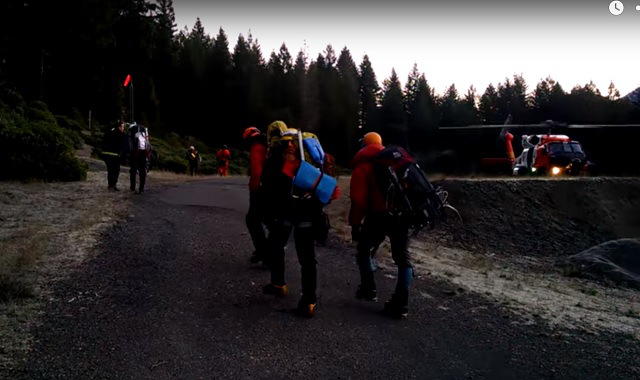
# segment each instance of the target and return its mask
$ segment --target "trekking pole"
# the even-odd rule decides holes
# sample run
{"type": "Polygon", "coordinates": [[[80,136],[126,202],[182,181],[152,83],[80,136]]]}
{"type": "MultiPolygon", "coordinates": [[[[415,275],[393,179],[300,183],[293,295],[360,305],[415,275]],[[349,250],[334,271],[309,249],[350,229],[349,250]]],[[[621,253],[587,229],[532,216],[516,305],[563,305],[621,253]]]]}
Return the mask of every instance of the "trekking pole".
{"type": "Polygon", "coordinates": [[[300,129],[298,129],[298,137],[299,147],[301,158],[301,162],[305,161],[304,153],[303,142],[302,133],[300,129]]]}

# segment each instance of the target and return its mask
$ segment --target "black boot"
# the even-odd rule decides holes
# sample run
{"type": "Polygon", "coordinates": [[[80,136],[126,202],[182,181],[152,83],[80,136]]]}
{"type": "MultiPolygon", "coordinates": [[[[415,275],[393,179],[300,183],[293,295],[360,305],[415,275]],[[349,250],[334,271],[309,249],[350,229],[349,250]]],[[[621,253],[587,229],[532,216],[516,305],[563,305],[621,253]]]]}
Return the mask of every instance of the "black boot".
{"type": "Polygon", "coordinates": [[[386,315],[396,319],[403,319],[407,318],[408,314],[408,309],[407,302],[404,302],[400,299],[403,297],[398,297],[395,293],[389,301],[385,302],[383,312],[386,315]]]}

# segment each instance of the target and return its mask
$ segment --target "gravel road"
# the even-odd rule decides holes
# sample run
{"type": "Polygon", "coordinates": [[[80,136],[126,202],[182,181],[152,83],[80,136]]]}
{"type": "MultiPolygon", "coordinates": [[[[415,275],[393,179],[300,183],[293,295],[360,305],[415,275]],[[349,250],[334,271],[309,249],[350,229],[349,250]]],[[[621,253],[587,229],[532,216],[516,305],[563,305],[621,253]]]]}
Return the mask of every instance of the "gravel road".
{"type": "Polygon", "coordinates": [[[393,321],[381,315],[382,302],[390,296],[395,283],[393,267],[376,273],[381,303],[365,303],[354,298],[358,278],[353,249],[333,237],[325,247],[318,247],[319,279],[319,305],[315,319],[300,319],[293,314],[300,288],[299,271],[292,242],[287,249],[287,276],[291,294],[282,300],[262,295],[261,288],[269,279],[268,271],[248,264],[252,246],[243,221],[248,201],[246,178],[214,179],[158,189],[134,197],[128,218],[103,234],[95,257],[79,266],[69,279],[57,284],[42,324],[35,331],[35,345],[23,369],[11,378],[40,379],[200,379],[223,378],[337,378],[537,379],[544,378],[579,379],[640,379],[640,343],[628,336],[603,333],[596,335],[548,327],[543,321],[522,319],[488,298],[457,289],[453,284],[419,272],[412,295],[409,320],[393,321]]]}

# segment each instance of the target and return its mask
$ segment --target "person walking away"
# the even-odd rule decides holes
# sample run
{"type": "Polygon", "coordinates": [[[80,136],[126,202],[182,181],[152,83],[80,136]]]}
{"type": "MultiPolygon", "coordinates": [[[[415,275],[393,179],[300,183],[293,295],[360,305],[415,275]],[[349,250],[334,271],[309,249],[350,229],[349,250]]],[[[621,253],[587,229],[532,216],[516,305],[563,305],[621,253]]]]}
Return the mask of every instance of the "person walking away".
{"type": "Polygon", "coordinates": [[[228,176],[229,170],[229,161],[231,157],[230,152],[226,145],[222,145],[224,146],[220,149],[219,149],[217,153],[218,167],[218,171],[219,175],[224,177],[228,176]]]}
{"type": "Polygon", "coordinates": [[[373,159],[384,149],[381,136],[373,131],[364,135],[362,142],[363,147],[356,155],[351,163],[353,169],[350,184],[350,192],[351,204],[349,215],[349,223],[352,227],[352,240],[357,243],[357,261],[359,268],[361,281],[356,293],[356,298],[371,301],[377,301],[377,293],[374,277],[373,255],[386,236],[390,238],[392,257],[398,268],[397,284],[391,299],[385,303],[383,310],[385,314],[395,318],[406,318],[408,311],[409,288],[413,278],[413,269],[408,252],[408,240],[409,226],[408,222],[400,218],[391,216],[387,209],[386,199],[379,184],[373,159]]]}
{"type": "Polygon", "coordinates": [[[316,288],[317,284],[317,273],[315,253],[315,238],[312,222],[322,211],[323,205],[317,197],[302,189],[293,186],[293,178],[301,164],[297,130],[289,128],[282,133],[279,146],[270,148],[269,154],[262,173],[262,184],[265,198],[266,216],[270,218],[268,242],[271,282],[262,288],[264,293],[282,297],[286,296],[288,289],[285,279],[285,247],[292,231],[294,236],[296,253],[301,267],[302,294],[296,310],[299,315],[313,318],[317,302],[316,288]]]}
{"type": "Polygon", "coordinates": [[[188,161],[189,165],[189,171],[191,176],[195,175],[197,171],[199,163],[201,160],[199,153],[195,148],[194,146],[190,146],[187,152],[186,157],[188,161]]]}
{"type": "Polygon", "coordinates": [[[261,178],[263,167],[267,157],[267,140],[266,135],[261,133],[256,127],[251,126],[246,129],[243,134],[243,139],[246,146],[250,151],[249,190],[250,197],[249,202],[249,209],[246,215],[246,225],[253,242],[255,250],[250,259],[250,263],[257,263],[262,262],[268,266],[265,229],[263,224],[264,218],[263,214],[264,206],[263,192],[261,190],[261,178]]]}
{"type": "Polygon", "coordinates": [[[104,134],[102,150],[102,155],[107,167],[108,191],[120,191],[116,186],[119,178],[122,155],[124,151],[126,142],[126,134],[124,130],[124,122],[120,121],[114,127],[110,129],[104,134]]]}
{"type": "Polygon", "coordinates": [[[134,192],[136,191],[136,178],[139,174],[139,184],[137,194],[144,194],[149,161],[151,152],[151,147],[149,134],[147,128],[141,125],[133,124],[129,130],[129,135],[131,140],[130,169],[130,190],[134,192]]]}

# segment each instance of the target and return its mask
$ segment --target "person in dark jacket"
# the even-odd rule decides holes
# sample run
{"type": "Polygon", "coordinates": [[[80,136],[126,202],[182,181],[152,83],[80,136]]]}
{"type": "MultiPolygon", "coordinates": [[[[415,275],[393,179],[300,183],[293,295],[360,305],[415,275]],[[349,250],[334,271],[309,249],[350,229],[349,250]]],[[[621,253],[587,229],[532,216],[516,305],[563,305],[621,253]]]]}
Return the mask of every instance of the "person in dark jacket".
{"type": "Polygon", "coordinates": [[[296,251],[301,268],[302,296],[298,304],[297,311],[300,316],[313,317],[317,301],[316,289],[317,279],[314,232],[312,226],[312,222],[322,211],[323,205],[315,196],[311,196],[303,190],[292,186],[294,176],[301,163],[299,151],[297,146],[298,136],[297,129],[286,129],[283,133],[278,147],[271,147],[261,177],[265,200],[265,214],[269,219],[269,235],[268,239],[269,261],[271,272],[271,282],[262,289],[264,293],[282,297],[286,296],[288,290],[285,279],[285,246],[293,230],[296,251]]]}
{"type": "Polygon", "coordinates": [[[189,165],[189,171],[191,176],[194,176],[196,174],[199,163],[201,159],[200,158],[199,152],[196,150],[194,146],[190,146],[186,154],[186,157],[188,161],[189,165]]]}
{"type": "Polygon", "coordinates": [[[104,135],[102,150],[102,155],[107,168],[108,191],[118,191],[117,184],[120,172],[121,159],[126,143],[126,134],[124,130],[124,122],[118,122],[117,125],[107,131],[104,135]]]}
{"type": "Polygon", "coordinates": [[[255,250],[250,259],[251,263],[262,263],[268,266],[267,253],[267,239],[265,234],[264,219],[264,199],[261,187],[261,178],[264,165],[267,158],[267,140],[266,135],[261,133],[256,127],[251,126],[244,131],[243,138],[246,146],[250,152],[250,169],[249,192],[250,196],[249,205],[249,209],[246,215],[246,225],[253,242],[255,250]]]}
{"type": "Polygon", "coordinates": [[[409,257],[408,248],[409,224],[404,220],[390,215],[387,209],[386,201],[383,191],[377,181],[374,159],[384,148],[380,135],[374,132],[369,132],[363,138],[363,148],[357,153],[352,162],[353,169],[350,184],[351,205],[349,215],[349,223],[352,227],[352,240],[357,243],[357,260],[360,272],[361,282],[356,293],[356,298],[371,301],[377,301],[377,292],[373,274],[374,270],[373,256],[387,235],[391,243],[392,258],[398,267],[398,274],[395,292],[389,301],[385,303],[383,312],[388,315],[397,318],[405,318],[408,313],[408,306],[409,288],[413,279],[413,267],[409,257]]]}

